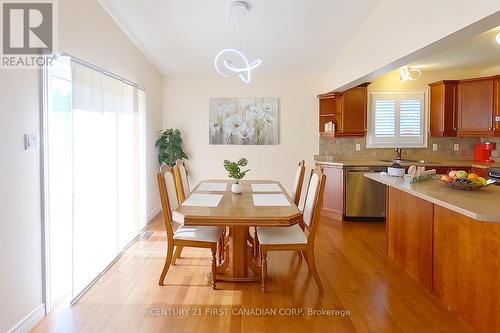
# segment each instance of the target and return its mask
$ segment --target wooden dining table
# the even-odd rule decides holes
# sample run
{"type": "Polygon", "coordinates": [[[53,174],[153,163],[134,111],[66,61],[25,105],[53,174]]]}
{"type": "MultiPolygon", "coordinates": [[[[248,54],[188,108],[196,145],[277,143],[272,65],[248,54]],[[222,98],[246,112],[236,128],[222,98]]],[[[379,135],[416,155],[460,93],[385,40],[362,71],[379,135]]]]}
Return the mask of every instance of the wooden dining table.
{"type": "Polygon", "coordinates": [[[217,279],[223,281],[255,281],[260,280],[260,271],[259,264],[254,261],[254,251],[253,247],[254,241],[249,231],[249,227],[285,227],[293,225],[302,221],[302,214],[298,208],[279,182],[267,180],[258,180],[240,181],[243,187],[242,193],[236,194],[231,192],[231,181],[221,180],[204,180],[199,183],[190,194],[197,193],[222,194],[223,196],[217,207],[187,206],[181,204],[173,213],[174,221],[182,223],[186,226],[214,226],[229,227],[229,232],[224,243],[225,245],[224,258],[217,268],[217,279]],[[290,206],[255,206],[253,200],[253,194],[277,194],[282,193],[289,202],[290,206]],[[282,192],[253,192],[251,184],[277,184],[282,192]],[[199,191],[201,183],[227,183],[225,191],[199,191]]]}

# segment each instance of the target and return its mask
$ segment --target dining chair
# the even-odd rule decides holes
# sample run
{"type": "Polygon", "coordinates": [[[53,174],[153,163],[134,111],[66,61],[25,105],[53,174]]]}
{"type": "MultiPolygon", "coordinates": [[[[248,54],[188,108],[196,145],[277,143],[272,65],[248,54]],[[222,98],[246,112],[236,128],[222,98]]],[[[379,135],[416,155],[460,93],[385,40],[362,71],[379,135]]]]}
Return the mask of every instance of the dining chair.
{"type": "Polygon", "coordinates": [[[261,277],[262,289],[264,292],[266,287],[267,267],[267,253],[270,251],[300,251],[303,255],[318,287],[320,293],[323,293],[323,286],[316,267],[314,249],[317,230],[320,218],[320,214],[326,178],[320,167],[316,167],[311,177],[305,200],[305,204],[302,222],[289,227],[257,227],[257,233],[260,245],[261,265],[261,277]]]}
{"type": "Polygon", "coordinates": [[[189,184],[188,176],[189,174],[185,162],[182,160],[176,160],[174,168],[174,173],[177,192],[177,196],[181,204],[185,199],[191,192],[189,184]]]}
{"type": "MultiPolygon", "coordinates": [[[[184,160],[176,160],[175,165],[173,168],[174,173],[177,192],[177,196],[180,204],[182,203],[191,192],[188,177],[189,173],[184,160]]],[[[224,253],[225,249],[224,242],[228,242],[226,238],[226,231],[223,227],[223,233],[221,237],[219,249],[219,258],[218,256],[219,264],[223,259],[225,254],[224,253]]],[[[180,258],[183,248],[182,246],[176,246],[174,254],[172,264],[175,265],[178,258],[180,258]]]]}
{"type": "MultiPolygon", "coordinates": [[[[305,161],[303,160],[299,162],[296,171],[294,182],[292,189],[291,197],[294,202],[297,206],[302,211],[299,206],[303,183],[305,171],[305,161]]],[[[259,241],[257,235],[255,231],[253,241],[254,248],[253,253],[254,257],[258,257],[259,241]]],[[[254,227],[255,230],[258,228],[254,227]]],[[[300,253],[299,256],[300,259],[300,253]]]]}
{"type": "Polygon", "coordinates": [[[291,196],[295,204],[298,206],[300,201],[302,187],[304,178],[305,170],[305,163],[303,159],[302,161],[300,161],[296,169],[296,172],[293,186],[291,196]]]}
{"type": "Polygon", "coordinates": [[[222,234],[222,227],[217,227],[207,226],[189,227],[182,225],[174,232],[172,226],[172,213],[178,207],[179,203],[176,193],[175,179],[173,169],[169,166],[165,164],[161,166],[160,170],[157,174],[157,178],[161,203],[163,220],[167,236],[167,254],[164,266],[158,284],[163,286],[166,275],[172,262],[174,247],[186,247],[207,248],[211,250],[212,256],[212,266],[211,270],[212,280],[212,289],[216,289],[216,262],[217,246],[222,234]]]}
{"type": "MultiPolygon", "coordinates": [[[[177,159],[173,167],[173,171],[175,180],[176,190],[177,196],[179,203],[182,203],[190,193],[190,188],[188,178],[188,171],[186,165],[184,161],[180,159],[177,159]]],[[[182,246],[176,246],[172,261],[172,265],[176,264],[178,257],[180,259],[183,248],[182,246]]]]}

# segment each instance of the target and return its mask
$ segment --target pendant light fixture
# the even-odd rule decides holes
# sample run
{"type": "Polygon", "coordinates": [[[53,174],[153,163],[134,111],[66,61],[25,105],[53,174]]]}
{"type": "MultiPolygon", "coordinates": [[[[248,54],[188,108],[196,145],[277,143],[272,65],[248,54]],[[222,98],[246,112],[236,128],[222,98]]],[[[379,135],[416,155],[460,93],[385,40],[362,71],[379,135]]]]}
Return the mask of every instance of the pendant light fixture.
{"type": "Polygon", "coordinates": [[[410,80],[411,81],[418,80],[421,76],[422,74],[420,70],[416,68],[414,68],[410,66],[407,66],[400,69],[400,79],[402,82],[410,80]]]}
{"type": "Polygon", "coordinates": [[[246,15],[249,9],[247,2],[243,1],[235,1],[231,3],[230,10],[230,14],[228,30],[228,42],[231,43],[231,28],[233,23],[233,19],[235,19],[237,23],[237,32],[238,46],[239,50],[234,47],[223,49],[216,54],[214,61],[215,70],[222,76],[229,77],[238,76],[244,83],[249,83],[251,79],[251,71],[260,65],[263,62],[259,59],[250,62],[242,50],[242,30],[245,30],[246,44],[248,50],[248,37],[246,29],[246,15]],[[244,27],[242,28],[242,22],[244,27]]]}

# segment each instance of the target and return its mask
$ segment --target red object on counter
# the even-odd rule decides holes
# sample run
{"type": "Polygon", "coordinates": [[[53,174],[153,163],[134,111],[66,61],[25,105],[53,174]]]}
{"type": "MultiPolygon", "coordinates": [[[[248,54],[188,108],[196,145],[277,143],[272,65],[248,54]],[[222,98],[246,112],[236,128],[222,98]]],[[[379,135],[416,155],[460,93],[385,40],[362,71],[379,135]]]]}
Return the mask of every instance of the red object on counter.
{"type": "Polygon", "coordinates": [[[493,150],[495,150],[497,144],[493,143],[477,143],[475,146],[475,160],[481,162],[493,162],[495,161],[490,159],[492,149],[493,150]]]}

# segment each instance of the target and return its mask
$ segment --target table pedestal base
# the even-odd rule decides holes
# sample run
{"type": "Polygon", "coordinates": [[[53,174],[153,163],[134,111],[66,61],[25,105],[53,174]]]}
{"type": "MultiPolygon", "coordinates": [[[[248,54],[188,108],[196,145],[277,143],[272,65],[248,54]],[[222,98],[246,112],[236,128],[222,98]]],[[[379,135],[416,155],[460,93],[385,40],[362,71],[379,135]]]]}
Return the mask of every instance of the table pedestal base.
{"type": "Polygon", "coordinates": [[[233,226],[235,227],[230,227],[229,240],[225,250],[225,257],[222,263],[217,268],[217,280],[221,281],[236,282],[248,282],[261,281],[260,268],[254,261],[253,255],[253,248],[248,241],[251,238],[249,234],[249,227],[241,226],[233,226]]]}

